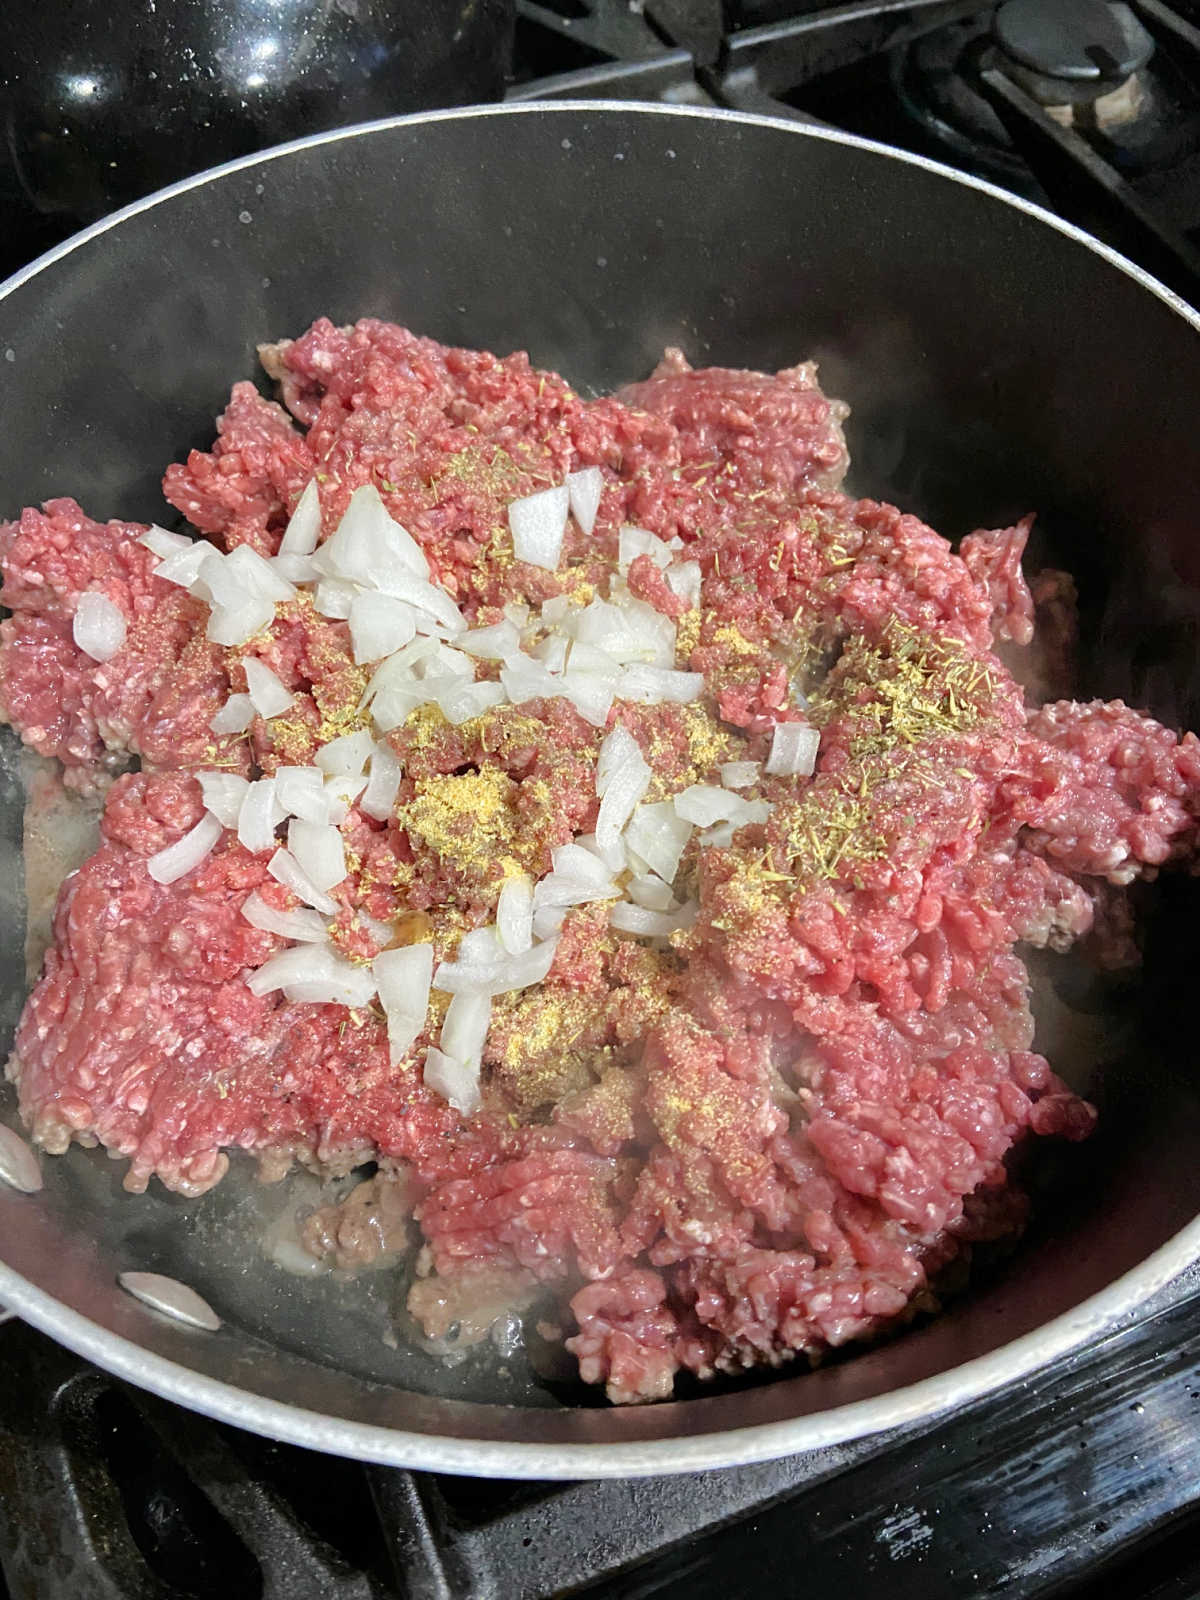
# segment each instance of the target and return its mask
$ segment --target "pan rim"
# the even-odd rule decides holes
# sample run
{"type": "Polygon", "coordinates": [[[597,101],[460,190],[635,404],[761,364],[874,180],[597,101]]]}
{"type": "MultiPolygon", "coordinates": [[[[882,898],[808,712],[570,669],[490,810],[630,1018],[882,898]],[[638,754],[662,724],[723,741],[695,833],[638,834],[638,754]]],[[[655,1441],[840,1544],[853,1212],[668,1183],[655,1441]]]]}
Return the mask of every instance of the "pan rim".
{"type": "MultiPolygon", "coordinates": [[[[67,1306],[0,1261],[0,1304],[90,1362],[125,1380],[206,1416],[299,1446],[382,1465],[473,1476],[562,1480],[667,1474],[745,1465],[821,1448],[938,1416],[1025,1377],[1105,1332],[1200,1257],[1200,1220],[1197,1216],[1138,1265],[1077,1306],[997,1349],[901,1388],[817,1413],[751,1426],[655,1440],[539,1443],[450,1437],[348,1420],[269,1398],[152,1353],[67,1306]]],[[[643,117],[677,117],[755,126],[846,146],[913,166],[983,194],[1044,224],[1118,269],[1200,332],[1200,313],[1159,280],[1112,248],[1033,202],[940,162],[840,130],[719,108],[672,106],[607,99],[570,99],[455,108],[385,118],[305,136],[199,172],[131,203],[52,248],[0,284],[1,301],[43,271],[123,222],[204,184],[310,148],[403,127],[466,119],[618,113],[643,117]]]]}

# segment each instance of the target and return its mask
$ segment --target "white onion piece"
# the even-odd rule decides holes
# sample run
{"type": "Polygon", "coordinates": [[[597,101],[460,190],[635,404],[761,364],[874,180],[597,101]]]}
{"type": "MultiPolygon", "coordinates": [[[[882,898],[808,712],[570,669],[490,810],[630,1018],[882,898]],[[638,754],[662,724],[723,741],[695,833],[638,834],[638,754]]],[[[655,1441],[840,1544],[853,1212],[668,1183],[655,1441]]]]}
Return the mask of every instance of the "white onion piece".
{"type": "Polygon", "coordinates": [[[274,776],[278,802],[287,815],[293,815],[311,822],[328,822],[328,802],[324,789],[324,774],[315,766],[284,766],[276,769],[274,776]]]}
{"type": "Polygon", "coordinates": [[[606,727],[615,695],[614,689],[596,674],[567,672],[562,675],[560,693],[568,699],[583,718],[594,727],[602,728],[606,727]]]}
{"type": "Polygon", "coordinates": [[[666,580],[673,593],[685,601],[689,609],[695,609],[700,606],[702,593],[702,578],[700,565],[697,561],[675,562],[665,570],[666,580]]]}
{"type": "Polygon", "coordinates": [[[402,725],[417,708],[429,699],[427,692],[419,688],[411,689],[395,687],[376,694],[371,705],[371,715],[377,731],[385,734],[402,725]]]}
{"type": "Polygon", "coordinates": [[[230,648],[245,644],[259,632],[270,625],[274,618],[274,604],[267,599],[253,598],[233,607],[215,606],[211,611],[205,634],[211,642],[230,648]]]}
{"type": "Polygon", "coordinates": [[[622,667],[608,653],[582,640],[572,638],[567,661],[567,668],[571,673],[595,677],[615,690],[621,679],[622,667]]]}
{"type": "Polygon", "coordinates": [[[281,910],[273,906],[254,890],[242,904],[241,913],[245,920],[258,929],[276,934],[284,938],[305,943],[320,943],[328,940],[328,927],[318,911],[306,909],[281,910]]]}
{"type": "Polygon", "coordinates": [[[309,556],[316,550],[320,535],[322,522],[318,487],[316,480],[312,478],[306,486],[297,503],[280,542],[279,555],[309,556]]]}
{"type": "Polygon", "coordinates": [[[390,517],[375,486],[366,484],[355,491],[337,528],[320,550],[322,569],[338,578],[351,580],[372,587],[382,587],[379,580],[383,574],[406,572],[421,580],[429,578],[428,563],[419,545],[404,528],[390,517]]]}
{"type": "Polygon", "coordinates": [[[375,743],[370,762],[369,780],[360,800],[360,807],[363,812],[376,820],[385,821],[392,815],[403,773],[403,765],[389,745],[385,742],[375,743]]]}
{"type": "Polygon", "coordinates": [[[765,773],[776,776],[813,775],[820,742],[820,731],[802,722],[777,723],[773,729],[771,749],[765,764],[765,773]]]}
{"type": "Polygon", "coordinates": [[[616,692],[618,698],[644,704],[676,703],[683,704],[694,702],[701,695],[704,685],[703,674],[683,671],[646,664],[633,664],[625,668],[616,692]]]}
{"type": "Polygon", "coordinates": [[[487,710],[505,702],[507,697],[502,684],[486,681],[467,684],[459,684],[439,691],[435,697],[441,710],[451,724],[458,726],[476,717],[483,715],[487,710]]]}
{"type": "Polygon", "coordinates": [[[288,825],[288,848],[304,873],[318,890],[327,891],[343,881],[347,873],[343,839],[337,827],[331,824],[311,823],[294,817],[288,825]]]}
{"type": "Polygon", "coordinates": [[[501,953],[497,929],[493,924],[466,931],[460,938],[455,959],[461,963],[480,965],[492,963],[500,959],[501,953]]]}
{"type": "Polygon", "coordinates": [[[273,572],[294,585],[317,583],[322,577],[313,557],[309,555],[283,553],[269,559],[269,564],[273,572]]]}
{"type": "MultiPolygon", "coordinates": [[[[609,851],[616,847],[620,835],[646,791],[651,780],[651,771],[638,749],[637,754],[627,754],[604,772],[604,786],[595,828],[598,849],[607,859],[609,851]]],[[[614,736],[610,733],[601,748],[601,759],[614,736]]]]}
{"type": "Polygon", "coordinates": [[[582,532],[590,536],[593,531],[604,487],[603,473],[597,465],[572,472],[565,480],[569,501],[570,511],[582,532]]]}
{"type": "Polygon", "coordinates": [[[486,994],[460,992],[453,996],[444,1018],[439,1039],[439,1047],[447,1055],[460,1062],[473,1064],[477,1070],[487,1037],[492,1007],[491,997],[486,994]]]}
{"type": "Polygon", "coordinates": [[[318,614],[333,620],[345,620],[349,617],[354,600],[359,592],[357,585],[337,579],[323,577],[318,581],[314,594],[314,607],[318,614]]]}
{"type": "Polygon", "coordinates": [[[442,962],[434,973],[433,987],[446,992],[477,992],[495,995],[521,989],[545,979],[553,962],[557,939],[548,939],[516,955],[504,956],[498,961],[488,963],[442,962]]]}
{"type": "Polygon", "coordinates": [[[340,736],[330,741],[317,751],[314,759],[318,767],[326,774],[336,776],[357,775],[363,771],[375,747],[373,739],[368,731],[361,729],[353,733],[340,736]]]}
{"type": "Polygon", "coordinates": [[[673,912],[659,912],[625,902],[618,902],[612,909],[610,920],[612,926],[622,931],[649,936],[664,937],[679,929],[689,927],[694,923],[698,909],[694,901],[673,912]]]}
{"type": "Polygon", "coordinates": [[[482,1105],[477,1067],[456,1061],[435,1047],[430,1047],[426,1052],[423,1074],[424,1083],[466,1117],[472,1115],[482,1105]]]}
{"type": "Polygon", "coordinates": [[[630,900],[647,910],[665,912],[676,907],[672,887],[652,872],[633,876],[627,885],[627,893],[630,900]]]}
{"type": "Polygon", "coordinates": [[[564,622],[573,608],[572,601],[568,595],[561,594],[548,598],[542,602],[539,615],[543,627],[554,627],[564,622]]]}
{"type": "Polygon", "coordinates": [[[205,806],[225,828],[237,828],[240,809],[249,788],[249,782],[243,777],[234,773],[211,771],[204,771],[197,774],[205,806]]]}
{"type": "Polygon", "coordinates": [[[338,907],[336,901],[313,883],[292,853],[288,849],[278,848],[268,864],[268,871],[275,879],[293,892],[304,903],[329,915],[336,914],[338,907]]]}
{"type": "Polygon", "coordinates": [[[723,763],[720,767],[721,781],[724,787],[734,790],[738,790],[750,787],[759,779],[759,763],[747,760],[723,763]]]}
{"type": "Polygon", "coordinates": [[[523,497],[511,503],[508,508],[508,519],[516,559],[546,570],[555,570],[559,564],[569,508],[569,490],[565,484],[523,497]]]}
{"type": "Polygon", "coordinates": [[[508,658],[500,670],[500,682],[510,701],[517,706],[535,698],[554,698],[562,693],[561,684],[542,664],[523,654],[519,653],[508,658]]]}
{"type": "Polygon", "coordinates": [[[260,853],[274,849],[277,820],[277,801],[274,778],[264,778],[248,784],[239,812],[237,827],[239,841],[251,853],[260,853]]]}
{"type": "Polygon", "coordinates": [[[416,662],[414,669],[418,676],[428,681],[450,677],[454,677],[466,682],[474,682],[476,669],[473,660],[460,650],[438,640],[433,640],[430,647],[416,662]]]}
{"type": "Polygon", "coordinates": [[[533,933],[539,940],[548,940],[562,929],[568,907],[562,906],[544,906],[535,911],[533,915],[533,933]]]}
{"type": "Polygon", "coordinates": [[[21,1193],[34,1193],[43,1189],[43,1179],[39,1162],[31,1147],[19,1134],[4,1124],[0,1124],[0,1180],[21,1193]]]}
{"type": "Polygon", "coordinates": [[[563,635],[555,633],[549,635],[537,644],[531,652],[532,657],[543,665],[547,670],[556,675],[561,674],[565,668],[570,641],[563,635]]]}
{"type": "Polygon", "coordinates": [[[622,574],[627,573],[632,562],[643,554],[649,555],[655,566],[665,570],[672,562],[673,554],[667,544],[647,529],[631,525],[624,525],[619,529],[618,568],[622,574]]]}
{"type": "Polygon", "coordinates": [[[193,1289],[175,1279],[153,1272],[125,1271],[118,1274],[117,1283],[131,1296],[157,1312],[185,1325],[207,1332],[217,1332],[221,1326],[221,1319],[207,1302],[193,1289]]]}
{"type": "MultiPolygon", "coordinates": [[[[379,591],[408,603],[436,623],[449,635],[456,636],[467,630],[466,621],[448,593],[431,582],[399,569],[392,569],[376,575],[373,585],[379,591]]],[[[419,618],[417,627],[423,631],[429,631],[429,622],[419,618]]]]}
{"type": "Polygon", "coordinates": [[[699,835],[699,842],[706,847],[714,847],[725,848],[732,844],[736,831],[747,824],[766,822],[773,808],[766,802],[759,801],[744,802],[744,808],[732,818],[709,827],[699,835]]]}
{"type": "MultiPolygon", "coordinates": [[[[417,638],[378,665],[367,684],[360,702],[360,709],[366,707],[378,693],[393,687],[411,687],[416,681],[416,669],[426,658],[439,653],[439,640],[426,636],[417,638]]],[[[473,676],[474,669],[468,664],[468,676],[473,676]]]]}
{"type": "Polygon", "coordinates": [[[491,626],[471,629],[459,637],[457,642],[459,649],[478,659],[502,661],[519,650],[520,637],[517,625],[507,619],[491,626]]]}
{"type": "Polygon", "coordinates": [[[718,822],[735,819],[748,805],[744,798],[725,789],[713,785],[693,784],[672,798],[677,815],[698,827],[708,827],[718,822]]]}
{"type": "Polygon", "coordinates": [[[348,618],[355,662],[359,664],[381,660],[399,650],[415,636],[418,617],[411,606],[393,596],[363,591],[357,594],[351,605],[348,618]]]}
{"type": "Polygon", "coordinates": [[[252,700],[248,694],[234,694],[228,699],[223,707],[210,719],[209,728],[218,735],[239,733],[249,728],[256,714],[252,700]]]}
{"type": "Polygon", "coordinates": [[[191,548],[193,541],[189,536],[171,532],[155,524],[151,524],[138,540],[162,561],[184,550],[191,548]]]}
{"type": "Polygon", "coordinates": [[[246,676],[249,695],[256,710],[265,720],[279,715],[294,703],[294,697],[271,668],[257,658],[247,657],[241,662],[246,676]]]}
{"type": "Polygon", "coordinates": [[[619,766],[641,757],[641,749],[636,739],[624,724],[618,722],[601,743],[598,756],[595,778],[596,795],[603,797],[613,774],[619,766]]]}
{"type": "Polygon", "coordinates": [[[387,1019],[391,1062],[394,1066],[407,1054],[424,1028],[428,1007],[433,968],[433,948],[429,943],[421,943],[383,951],[373,959],[372,972],[387,1019]]]}
{"type": "Polygon", "coordinates": [[[96,662],[105,662],[117,653],[125,642],[127,631],[126,619],[120,609],[108,597],[97,591],[88,591],[80,595],[73,618],[72,634],[75,644],[96,662]]]}
{"type": "MultiPolygon", "coordinates": [[[[239,597],[251,596],[281,603],[296,597],[296,589],[268,561],[248,545],[243,544],[235,547],[224,559],[223,578],[226,584],[237,584],[239,597]]],[[[233,598],[226,602],[214,591],[214,598],[223,603],[234,603],[233,598]]]]}
{"type": "Polygon", "coordinates": [[[625,845],[644,865],[668,883],[674,882],[682,853],[692,833],[692,825],[679,816],[670,800],[638,806],[624,832],[625,845]]]}
{"type": "Polygon", "coordinates": [[[556,872],[543,877],[535,886],[533,893],[533,905],[535,912],[547,906],[571,907],[619,897],[621,892],[618,886],[607,877],[600,883],[556,872]]]}
{"type": "Polygon", "coordinates": [[[221,554],[210,541],[199,539],[190,542],[162,560],[153,570],[155,576],[182,587],[189,588],[197,579],[201,565],[209,556],[221,554]]]}
{"type": "Polygon", "coordinates": [[[533,883],[528,874],[518,873],[506,879],[501,889],[496,910],[496,930],[501,945],[508,954],[520,954],[531,947],[533,923],[533,883]]]}
{"type": "Polygon", "coordinates": [[[576,878],[597,887],[609,884],[609,871],[602,859],[593,851],[574,843],[569,843],[552,850],[552,861],[555,874],[576,878]]]}
{"type": "Polygon", "coordinates": [[[352,1008],[359,1008],[369,1004],[375,993],[375,982],[370,968],[356,965],[340,955],[329,945],[300,945],[281,951],[248,976],[247,985],[256,996],[261,997],[277,989],[283,989],[287,998],[320,1003],[340,1003],[352,1008]]]}
{"type": "Polygon", "coordinates": [[[326,807],[326,820],[335,826],[345,822],[351,807],[368,784],[366,774],[333,776],[327,779],[323,787],[323,796],[326,807]]]}
{"type": "Polygon", "coordinates": [[[175,882],[197,867],[210,853],[222,836],[221,823],[207,811],[195,826],[179,840],[149,857],[146,864],[149,874],[156,882],[165,885],[175,882]]]}

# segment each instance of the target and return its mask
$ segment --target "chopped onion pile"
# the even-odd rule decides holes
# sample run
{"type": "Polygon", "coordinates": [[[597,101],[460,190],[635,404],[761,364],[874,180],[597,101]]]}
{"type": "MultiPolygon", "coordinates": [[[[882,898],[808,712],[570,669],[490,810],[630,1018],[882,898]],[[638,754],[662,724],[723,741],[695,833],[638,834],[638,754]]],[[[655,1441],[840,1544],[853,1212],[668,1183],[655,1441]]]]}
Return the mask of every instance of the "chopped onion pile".
{"type": "Polygon", "coordinates": [[[120,650],[125,641],[127,630],[125,617],[115,603],[97,591],[88,591],[80,595],[73,618],[72,633],[75,644],[96,662],[106,662],[120,650]]]}

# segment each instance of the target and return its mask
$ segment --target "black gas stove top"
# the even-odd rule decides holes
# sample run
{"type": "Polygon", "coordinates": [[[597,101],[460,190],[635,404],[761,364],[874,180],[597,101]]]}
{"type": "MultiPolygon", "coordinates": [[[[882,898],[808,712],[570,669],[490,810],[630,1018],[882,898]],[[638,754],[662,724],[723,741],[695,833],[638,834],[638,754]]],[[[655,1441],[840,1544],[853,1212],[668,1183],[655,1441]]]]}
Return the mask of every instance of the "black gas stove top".
{"type": "MultiPolygon", "coordinates": [[[[0,1569],[11,1600],[400,1600],[543,1600],[563,1594],[728,1600],[765,1594],[965,1600],[986,1596],[1187,1600],[1200,1594],[1200,1269],[1177,1281],[1097,1346],[936,1424],[754,1467],[679,1478],[570,1485],[487,1482],[363,1467],[258,1439],[190,1415],[119,1384],[15,1321],[0,1327],[0,1569]]],[[[592,96],[723,106],[825,123],[938,158],[1030,197],[1104,237],[1196,302],[1200,291],[1200,14],[1159,0],[1013,0],[1001,7],[954,0],[870,0],[839,6],[764,0],[516,0],[511,69],[503,82],[477,51],[457,100],[492,90],[519,99],[592,96]]],[[[122,187],[87,198],[32,182],[9,111],[10,165],[0,173],[4,264],[13,268],[104,208],[163,178],[121,170],[122,187]]],[[[394,81],[377,88],[368,115],[422,104],[394,81]]],[[[262,144],[302,129],[264,114],[253,137],[262,144]]],[[[486,48],[507,50],[513,11],[489,0],[483,11],[506,13],[486,48]]],[[[363,114],[333,94],[325,124],[363,114]]],[[[388,9],[368,6],[379,27],[388,9]]]]}

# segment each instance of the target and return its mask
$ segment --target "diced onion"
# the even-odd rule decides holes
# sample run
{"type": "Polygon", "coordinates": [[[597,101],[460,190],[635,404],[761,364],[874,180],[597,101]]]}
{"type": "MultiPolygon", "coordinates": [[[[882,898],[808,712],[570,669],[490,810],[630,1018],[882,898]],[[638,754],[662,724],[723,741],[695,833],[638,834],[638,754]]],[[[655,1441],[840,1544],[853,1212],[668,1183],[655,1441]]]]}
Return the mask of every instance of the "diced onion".
{"type": "Polygon", "coordinates": [[[391,1060],[394,1065],[407,1054],[424,1028],[429,1001],[433,968],[433,949],[431,944],[421,943],[379,952],[373,961],[372,972],[387,1019],[391,1060]]]}
{"type": "Polygon", "coordinates": [[[677,815],[698,827],[708,827],[720,821],[733,820],[748,803],[742,798],[726,789],[712,785],[694,784],[673,797],[673,802],[677,815]]]}
{"type": "Polygon", "coordinates": [[[280,555],[309,556],[316,550],[321,530],[321,509],[317,482],[313,478],[306,486],[299,499],[281,540],[279,550],[280,555]]]}
{"type": "Polygon", "coordinates": [[[359,664],[378,661],[392,654],[410,641],[416,633],[417,617],[411,606],[393,596],[363,591],[356,595],[351,605],[348,618],[355,662],[359,664]]]}
{"type": "Polygon", "coordinates": [[[80,595],[73,618],[72,633],[75,644],[89,656],[99,662],[106,662],[120,650],[126,639],[127,625],[123,613],[108,597],[97,591],[88,591],[80,595]]]}
{"type": "Polygon", "coordinates": [[[747,760],[728,762],[720,766],[721,781],[724,787],[734,790],[739,790],[750,787],[759,779],[759,763],[747,760]]]}
{"type": "Polygon", "coordinates": [[[497,929],[493,924],[467,931],[460,937],[455,958],[461,963],[480,965],[492,963],[500,959],[500,948],[497,929]]]}
{"type": "Polygon", "coordinates": [[[697,561],[673,562],[665,571],[666,580],[673,593],[685,601],[690,610],[700,607],[702,590],[702,578],[700,565],[697,561]]]}
{"type": "Polygon", "coordinates": [[[274,717],[291,707],[295,698],[275,673],[263,662],[253,657],[245,657],[242,661],[250,697],[256,711],[265,719],[274,717]]]}
{"type": "Polygon", "coordinates": [[[390,517],[375,486],[366,484],[355,491],[337,528],[321,548],[322,568],[332,576],[374,587],[385,587],[379,580],[385,575],[406,572],[421,580],[429,579],[429,567],[421,548],[408,532],[390,517]]]}
{"type": "Polygon", "coordinates": [[[147,862],[148,873],[157,882],[164,885],[172,883],[189,873],[207,857],[221,837],[223,831],[220,822],[207,811],[197,824],[178,841],[151,856],[147,862]]]}
{"type": "Polygon", "coordinates": [[[209,726],[211,730],[219,735],[243,732],[250,727],[256,713],[252,700],[248,694],[234,694],[228,699],[223,707],[210,719],[209,726]]]}
{"type": "Polygon", "coordinates": [[[245,644],[256,634],[270,625],[274,618],[274,603],[261,598],[251,598],[236,606],[213,606],[205,633],[210,642],[231,648],[245,644]]]}
{"type": "Polygon", "coordinates": [[[318,581],[314,594],[314,608],[320,615],[335,620],[345,620],[349,617],[354,600],[359,592],[355,585],[341,580],[325,577],[318,581]]]}
{"type": "Polygon", "coordinates": [[[337,827],[331,824],[311,823],[294,817],[288,826],[288,848],[310,881],[318,890],[327,891],[343,881],[347,872],[343,839],[337,827]]]}
{"type": "Polygon", "coordinates": [[[638,806],[624,832],[625,846],[647,867],[669,884],[674,881],[682,853],[692,833],[692,825],[679,816],[670,800],[638,806]]]}
{"type": "Polygon", "coordinates": [[[570,641],[561,634],[553,633],[538,643],[531,653],[534,659],[539,660],[552,674],[560,675],[565,668],[570,641]]]}
{"type": "Polygon", "coordinates": [[[283,553],[268,559],[271,570],[294,585],[315,583],[320,580],[321,574],[312,556],[299,554],[283,553]]]}
{"type": "Polygon", "coordinates": [[[568,843],[554,849],[552,853],[554,873],[576,878],[597,887],[609,883],[609,872],[603,860],[593,851],[574,843],[568,843]]]}
{"type": "Polygon", "coordinates": [[[428,699],[428,693],[419,688],[392,687],[377,694],[371,704],[371,715],[377,731],[385,734],[402,725],[416,708],[428,699]]]}
{"type": "MultiPolygon", "coordinates": [[[[224,559],[224,578],[228,584],[236,584],[240,594],[282,603],[296,596],[295,587],[283,577],[281,573],[271,567],[270,563],[249,545],[237,545],[224,559]]],[[[214,599],[223,599],[214,589],[214,599]]]]}
{"type": "Polygon", "coordinates": [[[260,997],[281,987],[288,999],[321,1003],[340,1003],[355,1009],[366,1006],[374,996],[375,983],[370,969],[351,963],[327,945],[304,945],[286,949],[270,959],[248,977],[247,984],[253,994],[260,997]]]}
{"type": "Polygon", "coordinates": [[[367,815],[377,820],[386,821],[392,814],[403,773],[403,765],[387,742],[377,742],[374,747],[370,761],[369,781],[360,801],[361,810],[367,815]]]}
{"type": "Polygon", "coordinates": [[[599,750],[595,778],[596,795],[603,797],[614,773],[619,766],[641,756],[641,749],[636,739],[624,724],[618,722],[602,742],[599,750]]]}
{"type": "Polygon", "coordinates": [[[512,621],[507,619],[491,626],[472,629],[459,636],[457,642],[459,648],[475,658],[502,661],[519,650],[520,642],[519,630],[512,621]]]}
{"type": "Polygon", "coordinates": [[[508,508],[508,518],[516,559],[546,570],[554,571],[559,564],[569,507],[569,489],[565,484],[523,497],[511,503],[508,508]]]}
{"type": "Polygon", "coordinates": [[[249,788],[248,780],[238,774],[213,771],[203,771],[198,774],[203,800],[208,811],[214,815],[224,828],[237,828],[241,806],[249,788]]]}
{"type": "Polygon", "coordinates": [[[560,692],[571,702],[582,717],[594,727],[602,728],[606,727],[615,695],[614,689],[597,675],[567,671],[560,680],[560,692]]]}
{"type": "Polygon", "coordinates": [[[338,826],[345,821],[353,804],[368,784],[365,774],[332,776],[326,780],[322,789],[327,811],[326,821],[338,826]]]}
{"type": "MultiPolygon", "coordinates": [[[[639,751],[635,754],[627,754],[606,772],[604,786],[595,828],[598,849],[607,861],[610,852],[617,846],[620,834],[647,790],[653,774],[639,751]]],[[[605,742],[612,738],[611,733],[605,742]]]]}
{"type": "Polygon", "coordinates": [[[461,1062],[474,1064],[477,1069],[487,1037],[492,1007],[490,995],[460,992],[453,996],[444,1018],[439,1039],[439,1047],[447,1055],[461,1062]]]}
{"type": "Polygon", "coordinates": [[[250,852],[258,854],[275,848],[275,828],[279,819],[274,778],[263,778],[249,784],[239,810],[237,829],[239,841],[250,852]]]}
{"type": "Polygon", "coordinates": [[[654,564],[660,569],[666,569],[672,562],[673,554],[668,545],[647,529],[626,524],[619,529],[618,569],[623,574],[627,572],[633,561],[643,554],[649,555],[654,564]]]}
{"type": "Polygon", "coordinates": [[[456,1061],[435,1047],[430,1047],[426,1052],[423,1074],[425,1084],[445,1099],[465,1116],[469,1116],[479,1109],[481,1099],[477,1066],[456,1061]]]}
{"type": "Polygon", "coordinates": [[[661,912],[648,909],[622,901],[613,906],[610,918],[611,925],[619,930],[641,935],[663,937],[667,936],[678,929],[690,926],[695,919],[697,907],[694,901],[673,912],[661,912]]]}
{"type": "Polygon", "coordinates": [[[279,882],[289,889],[306,904],[329,915],[336,914],[338,904],[327,894],[318,888],[307,875],[293,854],[288,849],[278,848],[268,864],[268,872],[279,882]]]}
{"type": "Polygon", "coordinates": [[[321,943],[329,938],[327,925],[318,912],[308,909],[281,910],[273,906],[254,890],[242,904],[242,915],[252,926],[288,939],[306,943],[321,943]]]}
{"type": "Polygon", "coordinates": [[[500,682],[510,701],[517,705],[536,698],[554,698],[562,693],[562,685],[541,663],[524,654],[518,653],[508,658],[500,670],[500,682]]]}
{"type": "Polygon", "coordinates": [[[201,565],[209,556],[221,554],[211,542],[204,540],[194,540],[165,558],[153,569],[155,576],[182,587],[189,588],[196,581],[201,565]]]}
{"type": "Polygon", "coordinates": [[[439,990],[453,993],[474,992],[496,995],[524,988],[544,980],[553,962],[557,939],[548,939],[517,955],[504,956],[498,961],[482,964],[462,962],[442,962],[434,974],[433,986],[439,990]]]}
{"type": "Polygon", "coordinates": [[[556,934],[561,930],[568,908],[561,906],[545,906],[536,910],[533,915],[533,933],[539,940],[547,940],[556,934]]]}
{"type": "Polygon", "coordinates": [[[643,704],[675,703],[684,704],[694,702],[703,693],[704,681],[703,674],[678,670],[645,664],[633,664],[625,668],[616,692],[619,698],[643,704]]]}
{"type": "Polygon", "coordinates": [[[673,909],[675,903],[672,887],[653,873],[634,875],[627,885],[627,893],[630,900],[645,909],[663,912],[673,909]]]}
{"type": "Polygon", "coordinates": [[[327,822],[329,818],[329,806],[324,787],[324,774],[315,766],[284,766],[276,769],[274,776],[278,802],[287,815],[293,815],[310,822],[327,822]]]}
{"type": "Polygon", "coordinates": [[[504,950],[510,954],[519,954],[529,949],[532,943],[533,911],[533,882],[527,874],[519,873],[507,878],[501,888],[496,911],[496,927],[499,940],[504,950]]]}
{"type": "Polygon", "coordinates": [[[138,540],[162,561],[181,551],[191,548],[193,541],[189,536],[171,532],[155,524],[151,524],[138,540]]]}
{"type": "Polygon", "coordinates": [[[604,487],[603,473],[597,465],[572,472],[565,480],[568,493],[570,511],[582,532],[590,536],[593,531],[604,487]]]}
{"type": "MultiPolygon", "coordinates": [[[[458,608],[447,592],[430,582],[402,569],[390,569],[376,575],[373,586],[380,591],[404,601],[434,621],[447,633],[455,636],[466,630],[466,622],[458,608]]],[[[429,631],[429,622],[419,618],[418,627],[424,631],[429,631]]]]}
{"type": "Polygon", "coordinates": [[[765,773],[776,776],[810,775],[814,772],[820,741],[820,732],[804,722],[777,723],[773,730],[771,749],[765,764],[765,773]]]}
{"type": "Polygon", "coordinates": [[[342,735],[328,742],[316,752],[315,763],[325,774],[337,776],[357,775],[363,771],[375,748],[375,744],[369,732],[363,728],[350,734],[342,735]]]}
{"type": "Polygon", "coordinates": [[[620,893],[618,886],[607,877],[599,883],[562,873],[554,872],[539,880],[533,891],[533,905],[536,912],[546,906],[570,907],[618,897],[620,893]]]}

